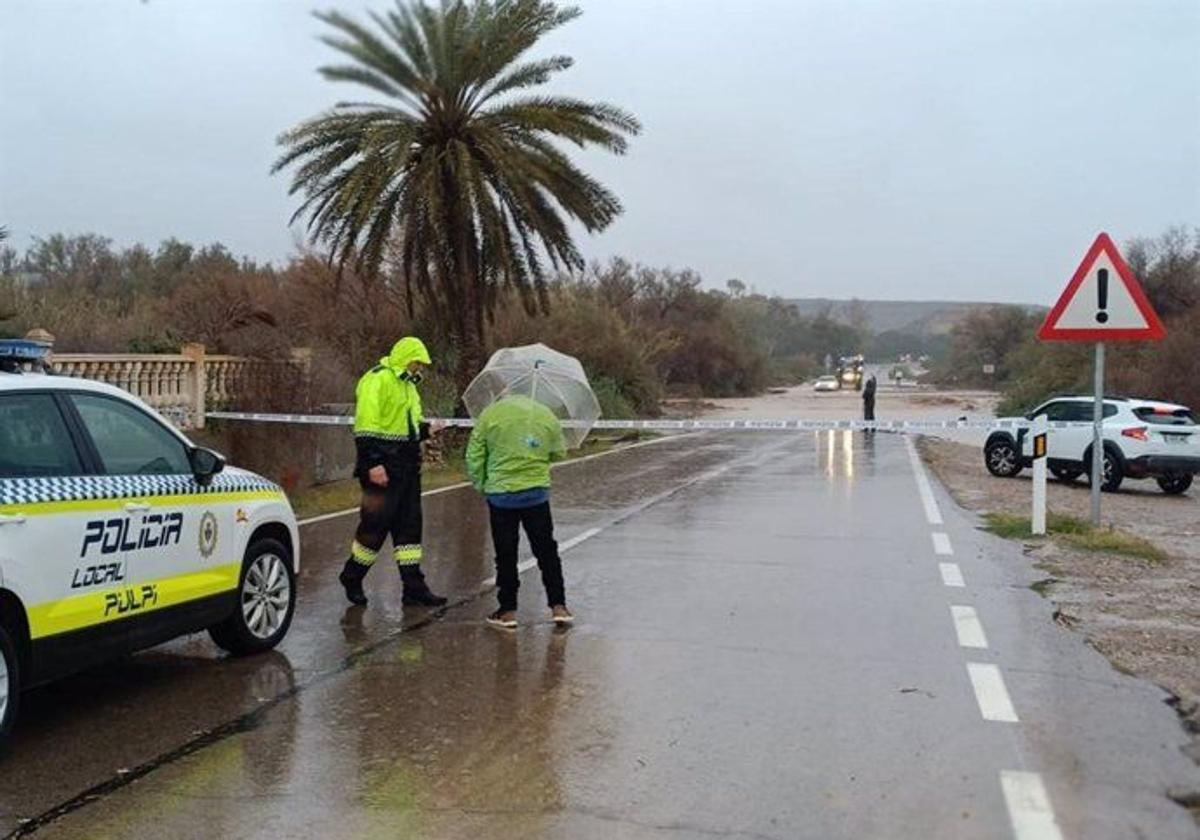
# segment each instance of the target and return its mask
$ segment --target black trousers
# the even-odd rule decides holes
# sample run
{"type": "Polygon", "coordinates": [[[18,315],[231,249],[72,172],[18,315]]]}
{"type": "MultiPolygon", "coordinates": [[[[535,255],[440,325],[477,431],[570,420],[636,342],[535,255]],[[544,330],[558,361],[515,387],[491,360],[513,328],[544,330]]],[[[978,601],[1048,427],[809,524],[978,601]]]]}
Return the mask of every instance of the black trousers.
{"type": "Polygon", "coordinates": [[[868,421],[872,421],[876,419],[875,414],[875,400],[873,397],[868,399],[864,399],[864,420],[868,421]]]}
{"type": "MultiPolygon", "coordinates": [[[[388,470],[388,484],[385,488],[372,483],[365,475],[361,477],[362,495],[359,524],[355,536],[355,543],[373,553],[378,553],[387,537],[391,535],[396,561],[401,565],[417,565],[423,557],[421,548],[423,525],[421,498],[421,475],[419,465],[414,464],[411,468],[388,470]]],[[[367,558],[359,557],[361,563],[367,558]]],[[[364,565],[373,563],[372,559],[364,565]]]]}
{"type": "Polygon", "coordinates": [[[495,559],[499,606],[502,611],[516,611],[518,602],[517,593],[520,585],[518,567],[519,529],[523,526],[539,568],[549,607],[566,605],[561,561],[553,532],[553,524],[550,503],[546,502],[540,505],[518,509],[504,509],[489,505],[491,530],[496,555],[495,559]]]}

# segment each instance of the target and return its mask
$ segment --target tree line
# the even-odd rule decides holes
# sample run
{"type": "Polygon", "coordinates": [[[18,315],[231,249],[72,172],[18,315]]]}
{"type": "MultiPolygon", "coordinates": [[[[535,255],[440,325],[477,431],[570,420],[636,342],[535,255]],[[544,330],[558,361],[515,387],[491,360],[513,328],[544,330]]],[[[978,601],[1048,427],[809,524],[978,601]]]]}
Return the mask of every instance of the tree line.
{"type": "MultiPolygon", "coordinates": [[[[457,369],[463,353],[456,330],[435,307],[409,300],[406,283],[396,272],[341,270],[316,253],[299,253],[282,268],[237,257],[219,243],[200,247],[171,238],[152,248],[140,244],[121,248],[102,235],[55,235],[34,242],[23,252],[0,246],[0,336],[18,337],[37,327],[54,333],[58,352],[177,352],[182,343],[201,342],[212,352],[262,357],[283,356],[299,346],[313,349],[314,401],[348,403],[358,374],[381,356],[401,333],[417,333],[428,339],[438,363],[429,385],[431,403],[440,411],[452,411],[459,392],[457,369]]],[[[530,313],[519,290],[498,290],[487,317],[485,354],[499,347],[541,341],[580,358],[589,370],[608,416],[653,415],[664,397],[716,397],[752,395],[769,386],[799,383],[820,371],[825,356],[858,351],[866,337],[823,312],[807,318],[781,299],[756,293],[738,280],[721,289],[708,288],[697,271],[644,266],[619,258],[548,278],[543,292],[546,306],[530,313]]],[[[297,408],[288,395],[256,395],[257,407],[297,408]]]]}
{"type": "MultiPolygon", "coordinates": [[[[1108,393],[1173,401],[1200,409],[1200,230],[1174,226],[1157,237],[1132,239],[1121,250],[1169,332],[1163,342],[1109,343],[1107,388],[1108,393]]],[[[1026,307],[992,307],[972,311],[951,333],[948,351],[931,372],[934,381],[960,387],[995,387],[1002,392],[1001,414],[1024,413],[1052,394],[1092,392],[1092,345],[1039,342],[1035,335],[1046,313],[1026,307]],[[984,365],[994,365],[994,373],[984,373],[984,365]]]]}

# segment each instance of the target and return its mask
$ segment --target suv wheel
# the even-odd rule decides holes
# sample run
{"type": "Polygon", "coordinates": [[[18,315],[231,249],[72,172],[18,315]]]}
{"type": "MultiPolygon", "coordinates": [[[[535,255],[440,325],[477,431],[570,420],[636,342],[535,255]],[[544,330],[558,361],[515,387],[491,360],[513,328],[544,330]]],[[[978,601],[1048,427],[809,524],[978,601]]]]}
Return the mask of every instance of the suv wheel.
{"type": "Polygon", "coordinates": [[[1075,481],[1083,474],[1082,470],[1070,468],[1066,468],[1050,467],[1051,473],[1059,480],[1066,483],[1070,483],[1075,481]]]}
{"type": "Polygon", "coordinates": [[[1171,495],[1179,495],[1187,491],[1191,486],[1193,482],[1193,476],[1189,474],[1173,474],[1164,476],[1157,477],[1157,482],[1164,493],[1171,495]]]}
{"type": "Polygon", "coordinates": [[[289,552],[278,540],[260,539],[252,543],[247,550],[239,584],[237,605],[232,614],[222,622],[209,628],[209,635],[219,647],[237,656],[260,653],[274,648],[287,633],[294,613],[296,592],[295,577],[289,552]]]}
{"type": "Polygon", "coordinates": [[[1020,473],[1022,468],[1019,454],[1013,442],[1006,438],[1001,438],[988,444],[985,448],[985,463],[989,472],[998,477],[1013,477],[1020,473]]]}
{"type": "Polygon", "coordinates": [[[0,743],[8,736],[16,719],[20,695],[20,680],[19,665],[15,646],[6,628],[0,625],[0,743]]]}
{"type": "MultiPolygon", "coordinates": [[[[1106,492],[1116,492],[1120,487],[1125,476],[1125,471],[1122,461],[1113,452],[1105,450],[1103,457],[1101,489],[1106,492]]],[[[1084,457],[1084,462],[1090,465],[1093,451],[1089,448],[1084,457]]],[[[1089,484],[1091,479],[1090,468],[1088,472],[1089,484]]]]}

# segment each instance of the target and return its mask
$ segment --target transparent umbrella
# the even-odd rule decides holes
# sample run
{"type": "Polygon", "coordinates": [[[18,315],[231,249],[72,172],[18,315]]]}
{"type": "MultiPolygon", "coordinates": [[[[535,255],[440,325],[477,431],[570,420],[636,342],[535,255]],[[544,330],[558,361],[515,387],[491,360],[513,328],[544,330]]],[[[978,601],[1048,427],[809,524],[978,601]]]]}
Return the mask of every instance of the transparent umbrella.
{"type": "Polygon", "coordinates": [[[540,344],[500,349],[493,354],[485,367],[464,392],[463,401],[472,418],[476,418],[491,404],[505,396],[518,395],[529,397],[546,406],[562,421],[565,441],[569,448],[579,447],[600,415],[600,407],[581,364],[577,359],[540,344]]]}

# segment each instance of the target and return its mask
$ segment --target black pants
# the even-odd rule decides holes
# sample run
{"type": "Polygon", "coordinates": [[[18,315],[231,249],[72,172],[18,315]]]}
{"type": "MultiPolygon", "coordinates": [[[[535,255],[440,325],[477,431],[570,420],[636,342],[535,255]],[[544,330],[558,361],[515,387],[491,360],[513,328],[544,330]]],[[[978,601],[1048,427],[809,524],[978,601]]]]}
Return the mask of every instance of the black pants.
{"type": "Polygon", "coordinates": [[[411,468],[388,471],[388,485],[384,487],[374,484],[364,475],[361,480],[362,494],[359,523],[355,536],[355,542],[368,552],[360,552],[357,547],[353,550],[356,558],[365,565],[371,565],[375,559],[367,554],[378,553],[389,534],[392,538],[395,559],[401,566],[419,564],[422,558],[422,537],[423,523],[421,499],[421,475],[419,466],[414,464],[411,468]]]}
{"type": "Polygon", "coordinates": [[[496,555],[495,559],[499,606],[502,611],[516,611],[518,602],[517,595],[519,587],[518,563],[519,529],[523,526],[539,567],[549,606],[566,606],[561,561],[553,532],[553,524],[550,503],[546,502],[540,505],[518,509],[503,509],[489,505],[491,530],[496,555]]]}
{"type": "Polygon", "coordinates": [[[876,419],[875,414],[875,400],[873,397],[868,399],[864,399],[864,420],[868,421],[872,421],[876,419]]]}

